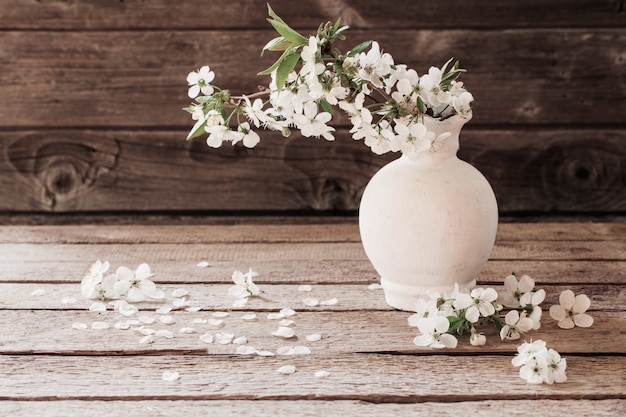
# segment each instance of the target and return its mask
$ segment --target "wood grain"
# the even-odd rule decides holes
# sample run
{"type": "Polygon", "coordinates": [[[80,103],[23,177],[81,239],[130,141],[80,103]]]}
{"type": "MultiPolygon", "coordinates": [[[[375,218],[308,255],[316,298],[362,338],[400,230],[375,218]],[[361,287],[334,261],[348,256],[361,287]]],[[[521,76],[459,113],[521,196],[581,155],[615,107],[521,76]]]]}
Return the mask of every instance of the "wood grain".
{"type": "MultiPolygon", "coordinates": [[[[356,28],[386,28],[392,26],[400,29],[466,27],[484,28],[517,27],[620,27],[626,24],[619,2],[608,0],[579,0],[573,3],[566,0],[555,0],[548,3],[540,0],[532,0],[516,4],[505,0],[492,0],[488,5],[480,3],[470,4],[461,0],[449,0],[445,5],[437,2],[419,3],[409,0],[397,0],[392,7],[378,1],[346,0],[339,2],[326,0],[308,1],[295,3],[288,0],[273,0],[271,4],[278,14],[293,27],[315,29],[319,22],[341,18],[343,23],[356,28]]],[[[239,2],[215,0],[200,7],[192,0],[178,0],[173,15],[168,0],[153,0],[147,3],[139,0],[126,0],[118,2],[79,0],[49,1],[1,0],[3,13],[0,17],[0,26],[9,29],[80,29],[84,30],[139,29],[222,29],[261,28],[266,27],[266,10],[261,3],[249,1],[239,2]]]]}
{"type": "Polygon", "coordinates": [[[0,400],[53,399],[112,400],[143,400],[170,399],[219,400],[223,399],[242,400],[260,399],[277,400],[312,400],[318,398],[337,400],[361,400],[370,402],[391,401],[399,403],[410,402],[445,401],[451,397],[459,401],[469,400],[518,399],[530,396],[537,399],[624,399],[623,387],[625,382],[626,359],[622,357],[571,357],[568,363],[568,377],[577,382],[563,387],[558,385],[537,387],[527,384],[516,375],[508,357],[486,355],[472,358],[472,366],[480,371],[480,382],[467,387],[465,376],[458,370],[466,367],[467,358],[435,355],[423,356],[404,356],[373,354],[355,355],[329,355],[322,357],[261,358],[257,357],[161,356],[96,357],[66,356],[23,356],[1,355],[0,365],[11,377],[0,381],[0,400]],[[179,370],[182,378],[174,383],[162,382],[161,375],[164,370],[179,370]],[[285,364],[296,365],[297,372],[290,376],[281,375],[276,371],[285,364]],[[313,374],[322,368],[331,372],[331,376],[321,382],[313,374]],[[514,389],[515,396],[502,389],[503,385],[514,389]],[[40,375],[36,381],[31,380],[34,373],[40,375]]]}
{"type": "MultiPolygon", "coordinates": [[[[185,77],[189,71],[207,64],[217,73],[215,83],[236,93],[255,92],[258,84],[268,84],[267,80],[254,76],[278,57],[267,54],[252,65],[249,57],[257,57],[264,44],[273,37],[271,31],[158,31],[92,32],[0,31],[0,61],[3,73],[0,89],[4,98],[0,104],[0,121],[2,125],[20,127],[82,127],[105,126],[156,128],[191,125],[188,115],[180,109],[188,104],[185,77]]],[[[620,123],[626,111],[622,75],[626,61],[622,45],[626,43],[626,29],[586,29],[486,31],[452,30],[447,31],[379,30],[353,32],[351,45],[373,37],[400,63],[404,63],[424,74],[432,64],[442,65],[451,56],[457,57],[468,71],[464,76],[465,84],[476,98],[473,124],[523,124],[527,125],[566,124],[573,126],[620,123]]]]}
{"type": "Polygon", "coordinates": [[[626,413],[626,400],[619,399],[613,400],[519,400],[507,399],[499,401],[473,401],[450,403],[423,402],[418,405],[409,403],[380,403],[376,404],[366,401],[347,400],[333,401],[316,400],[312,401],[286,400],[238,400],[234,401],[222,400],[156,400],[136,402],[132,401],[91,401],[87,404],[83,401],[64,400],[50,401],[0,401],[0,411],[8,415],[22,415],[32,417],[66,417],[70,415],[79,415],[87,411],[91,417],[105,417],[116,413],[126,415],[143,415],[147,414],[166,415],[178,414],[190,417],[212,415],[223,417],[238,417],[243,415],[286,417],[317,417],[321,415],[358,415],[362,417],[429,417],[433,415],[448,417],[458,416],[460,412],[487,417],[499,417],[505,414],[512,417],[526,417],[530,409],[543,416],[559,416],[565,408],[575,416],[590,415],[600,417],[617,416],[626,413]]]}
{"type": "MultiPolygon", "coordinates": [[[[267,135],[257,148],[249,150],[238,147],[215,150],[208,148],[202,139],[185,143],[185,131],[146,132],[99,130],[55,130],[46,131],[0,131],[0,147],[8,150],[0,156],[0,189],[5,197],[0,199],[0,210],[29,212],[132,211],[160,210],[267,211],[356,211],[363,189],[373,174],[386,163],[398,157],[395,153],[377,157],[364,145],[351,139],[347,130],[339,130],[335,143],[293,137],[287,140],[275,135],[267,135]]],[[[580,213],[618,213],[626,210],[626,192],[623,162],[626,158],[626,130],[577,131],[573,130],[485,130],[471,128],[463,131],[460,157],[477,167],[493,185],[502,215],[530,211],[580,213]]]]}

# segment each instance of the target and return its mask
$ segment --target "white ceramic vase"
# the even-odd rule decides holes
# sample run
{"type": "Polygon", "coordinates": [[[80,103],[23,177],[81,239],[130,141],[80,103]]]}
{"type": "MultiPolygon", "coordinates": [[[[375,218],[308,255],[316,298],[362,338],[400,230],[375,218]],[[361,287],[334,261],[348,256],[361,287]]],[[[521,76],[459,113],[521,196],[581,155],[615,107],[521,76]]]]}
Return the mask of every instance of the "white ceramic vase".
{"type": "Polygon", "coordinates": [[[460,288],[472,288],[476,283],[476,278],[489,257],[495,241],[498,219],[496,198],[489,183],[477,169],[457,157],[460,130],[468,119],[457,115],[442,121],[425,117],[424,124],[438,135],[446,131],[452,133],[437,151],[431,151],[413,161],[404,155],[385,166],[373,176],[364,191],[359,210],[359,226],[364,249],[373,266],[379,274],[387,303],[398,310],[415,311],[416,300],[430,290],[445,292],[453,289],[456,282],[460,288]]]}

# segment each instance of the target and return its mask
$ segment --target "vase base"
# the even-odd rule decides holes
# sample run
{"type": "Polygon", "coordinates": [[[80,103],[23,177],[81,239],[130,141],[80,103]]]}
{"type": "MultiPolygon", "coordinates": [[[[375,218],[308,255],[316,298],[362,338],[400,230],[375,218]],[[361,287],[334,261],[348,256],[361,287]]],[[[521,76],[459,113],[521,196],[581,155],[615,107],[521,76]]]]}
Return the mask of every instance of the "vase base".
{"type": "MultiPolygon", "coordinates": [[[[406,285],[392,282],[381,277],[381,283],[385,296],[385,300],[388,305],[399,310],[414,312],[416,311],[416,301],[420,298],[427,298],[429,292],[437,292],[441,294],[454,291],[454,284],[438,286],[428,286],[406,285]]],[[[465,283],[459,283],[459,289],[466,289],[470,290],[476,286],[476,280],[474,279],[465,283]]]]}

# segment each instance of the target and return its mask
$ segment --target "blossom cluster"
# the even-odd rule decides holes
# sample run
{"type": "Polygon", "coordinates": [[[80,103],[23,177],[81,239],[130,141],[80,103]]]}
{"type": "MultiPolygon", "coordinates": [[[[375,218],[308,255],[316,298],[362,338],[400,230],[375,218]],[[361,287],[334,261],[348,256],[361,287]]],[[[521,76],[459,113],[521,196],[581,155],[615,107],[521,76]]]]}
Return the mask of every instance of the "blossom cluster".
{"type": "MultiPolygon", "coordinates": [[[[518,278],[514,273],[505,278],[503,290],[499,293],[493,288],[475,288],[471,290],[459,289],[457,284],[451,293],[440,294],[436,292],[429,293],[427,298],[420,298],[416,303],[416,312],[408,318],[409,325],[418,328],[419,333],[413,340],[417,346],[440,348],[455,348],[458,343],[457,336],[470,332],[470,344],[474,346],[486,345],[486,336],[478,331],[479,325],[492,324],[498,328],[501,340],[518,340],[529,331],[539,329],[541,325],[542,310],[540,305],[544,300],[546,295],[545,290],[536,288],[534,280],[528,274],[518,278]],[[505,307],[510,309],[502,318],[501,313],[505,307]]],[[[519,354],[513,362],[515,366],[522,366],[519,375],[530,383],[552,382],[561,382],[565,380],[565,362],[556,351],[545,349],[545,342],[537,341],[532,344],[525,343],[520,347],[519,354]]],[[[550,316],[556,320],[560,328],[589,327],[593,322],[593,318],[585,313],[590,304],[588,296],[581,294],[577,296],[570,290],[565,290],[560,297],[560,304],[550,307],[550,316]]]]}
{"type": "Polygon", "coordinates": [[[107,274],[111,264],[107,261],[103,262],[98,260],[91,266],[89,271],[83,278],[81,282],[81,293],[87,298],[97,300],[126,298],[129,302],[141,302],[149,298],[156,299],[163,299],[164,293],[156,287],[155,283],[150,279],[153,275],[148,264],[143,263],[133,270],[125,266],[118,267],[114,273],[107,274]]]}
{"type": "Polygon", "coordinates": [[[532,384],[540,384],[545,382],[549,384],[565,382],[567,378],[565,373],[566,369],[566,359],[561,357],[559,353],[553,349],[548,349],[545,342],[541,340],[537,340],[533,342],[526,342],[519,346],[517,355],[512,360],[512,364],[517,367],[521,367],[519,373],[521,378],[532,384]]]}
{"type": "Polygon", "coordinates": [[[344,54],[333,46],[333,41],[344,38],[343,33],[348,27],[340,27],[339,23],[322,25],[315,36],[304,37],[292,29],[269,8],[270,22],[281,35],[269,42],[263,49],[284,51],[277,62],[261,74],[272,76],[270,86],[250,95],[232,96],[230,91],[212,84],[216,74],[207,65],[188,75],[188,96],[196,101],[187,109],[195,123],[187,139],[208,133],[207,145],[216,148],[227,142],[234,144],[240,142],[247,147],[255,147],[261,139],[253,128],[262,128],[282,132],[284,136],[289,136],[292,128],[299,130],[302,136],[334,140],[334,128],[328,124],[332,118],[332,107],[337,106],[347,114],[352,125],[350,132],[354,140],[362,140],[376,154],[401,151],[413,160],[426,153],[436,151],[450,134],[446,132],[437,135],[423,124],[425,118],[443,119],[456,115],[471,119],[473,96],[457,78],[464,70],[450,60],[440,68],[434,66],[421,76],[404,64],[396,64],[390,54],[384,52],[376,41],[363,42],[344,54]]]}

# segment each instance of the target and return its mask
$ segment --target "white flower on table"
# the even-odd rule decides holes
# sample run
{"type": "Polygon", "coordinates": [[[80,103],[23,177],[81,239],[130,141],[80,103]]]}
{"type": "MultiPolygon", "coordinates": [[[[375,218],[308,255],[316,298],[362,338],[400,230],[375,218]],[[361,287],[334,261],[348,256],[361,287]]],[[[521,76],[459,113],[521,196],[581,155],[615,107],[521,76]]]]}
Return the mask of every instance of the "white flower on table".
{"type": "Polygon", "coordinates": [[[549,311],[552,318],[558,321],[558,326],[565,329],[570,329],[576,327],[590,327],[593,323],[593,318],[587,314],[585,314],[590,305],[590,300],[587,295],[583,294],[576,295],[570,290],[565,290],[560,294],[559,301],[560,305],[553,305],[549,311]]]}
{"type": "Polygon", "coordinates": [[[450,324],[447,318],[442,316],[438,316],[430,317],[430,316],[419,321],[418,328],[421,334],[415,337],[413,341],[418,346],[425,346],[437,348],[456,348],[458,340],[453,335],[446,333],[449,329],[450,324]]]}
{"type": "Polygon", "coordinates": [[[250,269],[247,273],[243,274],[242,272],[238,271],[234,271],[232,275],[232,279],[235,285],[230,287],[228,291],[229,295],[238,299],[242,299],[251,296],[258,296],[261,292],[260,288],[252,281],[254,277],[258,276],[258,273],[250,269]]]}
{"type": "Polygon", "coordinates": [[[116,274],[103,275],[108,271],[110,265],[108,261],[103,262],[99,260],[92,265],[88,274],[81,280],[81,292],[86,298],[93,299],[118,298],[120,294],[115,288],[118,278],[116,274]]]}
{"type": "Polygon", "coordinates": [[[127,267],[123,266],[120,267],[115,271],[119,281],[115,284],[115,290],[120,294],[127,294],[127,300],[130,302],[141,302],[157,293],[156,284],[148,278],[153,277],[153,275],[148,264],[142,262],[135,271],[133,271],[127,267]]]}
{"type": "Polygon", "coordinates": [[[565,373],[566,367],[566,360],[559,355],[554,349],[548,349],[544,340],[537,340],[531,343],[526,342],[518,347],[518,354],[512,360],[512,364],[517,367],[521,367],[519,373],[521,378],[532,384],[540,384],[544,382],[550,384],[564,382],[567,378],[565,373]]]}
{"type": "Polygon", "coordinates": [[[523,275],[518,279],[516,275],[512,274],[504,278],[504,289],[500,291],[498,300],[503,306],[516,308],[521,306],[520,299],[523,295],[532,291],[535,287],[535,282],[529,275],[523,275]]]}
{"type": "Polygon", "coordinates": [[[195,98],[201,93],[207,96],[213,94],[214,90],[213,86],[210,84],[213,80],[215,76],[214,72],[210,70],[210,66],[203,66],[196,72],[190,72],[187,77],[187,81],[190,87],[188,91],[188,96],[191,98],[195,98]]]}
{"type": "Polygon", "coordinates": [[[465,318],[471,323],[477,323],[480,317],[487,317],[493,315],[495,312],[495,308],[493,304],[496,300],[498,296],[497,292],[492,288],[474,288],[470,294],[464,293],[458,293],[453,304],[454,308],[458,310],[465,310],[465,318]]]}
{"type": "Polygon", "coordinates": [[[515,340],[520,339],[521,335],[533,329],[534,321],[523,311],[521,315],[518,310],[510,310],[505,317],[505,323],[500,332],[500,336],[502,340],[515,340]]]}

